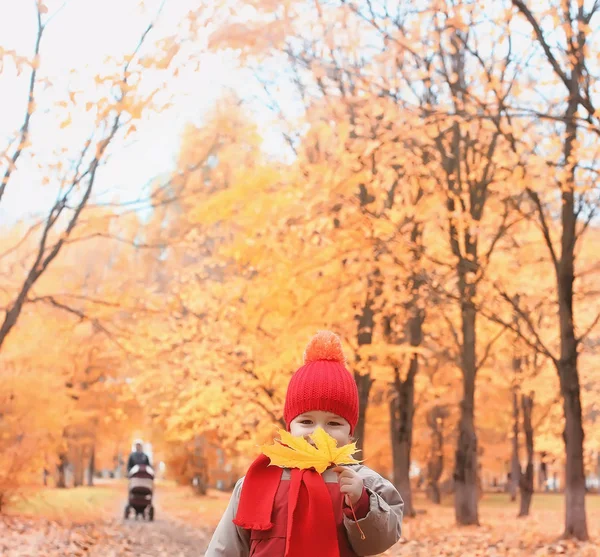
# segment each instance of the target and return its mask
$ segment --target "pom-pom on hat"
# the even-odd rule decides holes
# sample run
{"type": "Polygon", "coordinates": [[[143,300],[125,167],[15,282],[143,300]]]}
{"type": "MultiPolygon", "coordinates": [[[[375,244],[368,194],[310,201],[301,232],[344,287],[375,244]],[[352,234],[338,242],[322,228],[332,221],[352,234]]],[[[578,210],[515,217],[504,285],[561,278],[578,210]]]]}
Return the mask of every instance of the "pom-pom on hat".
{"type": "Polygon", "coordinates": [[[345,368],[345,359],[340,339],[336,334],[330,331],[319,331],[310,341],[304,353],[304,365],[295,372],[290,381],[287,392],[284,410],[284,418],[288,428],[292,420],[301,414],[311,411],[324,411],[333,413],[347,420],[353,434],[358,418],[359,406],[358,393],[355,381],[351,373],[345,368]]]}

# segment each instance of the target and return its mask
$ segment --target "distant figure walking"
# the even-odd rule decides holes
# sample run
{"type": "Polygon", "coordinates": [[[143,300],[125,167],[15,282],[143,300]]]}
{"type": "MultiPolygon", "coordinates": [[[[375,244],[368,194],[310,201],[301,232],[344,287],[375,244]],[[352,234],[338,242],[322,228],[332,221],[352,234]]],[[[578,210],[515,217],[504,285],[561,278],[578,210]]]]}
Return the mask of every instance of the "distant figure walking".
{"type": "Polygon", "coordinates": [[[139,465],[146,465],[150,466],[150,461],[147,455],[143,451],[143,442],[140,438],[135,441],[135,451],[132,452],[129,457],[127,467],[128,474],[134,466],[139,465]]]}

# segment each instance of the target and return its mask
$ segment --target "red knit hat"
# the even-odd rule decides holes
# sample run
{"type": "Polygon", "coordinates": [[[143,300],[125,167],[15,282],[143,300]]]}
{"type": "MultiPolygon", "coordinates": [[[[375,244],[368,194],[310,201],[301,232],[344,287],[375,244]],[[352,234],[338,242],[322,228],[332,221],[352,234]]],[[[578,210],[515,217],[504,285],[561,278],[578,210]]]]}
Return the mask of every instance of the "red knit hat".
{"type": "Polygon", "coordinates": [[[319,331],[310,341],[305,351],[304,358],[304,365],[295,372],[290,381],[286,396],[284,411],[284,418],[288,428],[292,420],[302,413],[319,410],[333,413],[347,420],[353,433],[358,420],[359,408],[358,390],[354,378],[345,366],[345,360],[340,339],[335,333],[328,331],[319,331]]]}

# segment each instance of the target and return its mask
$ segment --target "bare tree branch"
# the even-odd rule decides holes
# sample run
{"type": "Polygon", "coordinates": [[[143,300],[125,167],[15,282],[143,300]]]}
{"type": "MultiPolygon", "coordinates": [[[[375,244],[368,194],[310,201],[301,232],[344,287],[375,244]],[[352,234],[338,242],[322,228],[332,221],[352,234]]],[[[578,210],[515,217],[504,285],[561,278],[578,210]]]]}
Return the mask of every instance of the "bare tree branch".
{"type": "Polygon", "coordinates": [[[447,316],[445,312],[442,312],[442,315],[448,326],[451,332],[456,345],[459,350],[462,350],[462,343],[452,320],[447,316]]]}
{"type": "Polygon", "coordinates": [[[532,342],[530,338],[514,323],[506,322],[496,314],[488,311],[482,305],[478,308],[482,315],[488,319],[509,329],[513,332],[527,344],[531,348],[535,351],[541,353],[556,363],[557,359],[551,352],[542,339],[537,328],[529,316],[511,296],[496,286],[495,287],[497,291],[503,299],[509,303],[514,311],[526,325],[528,330],[534,338],[536,342],[532,342]]]}
{"type": "MultiPolygon", "coordinates": [[[[130,306],[115,302],[112,302],[105,300],[88,296],[62,292],[57,292],[51,295],[55,299],[60,298],[64,298],[81,301],[100,306],[108,307],[138,313],[163,314],[163,310],[157,310],[142,306],[130,306]]],[[[28,302],[33,300],[27,299],[28,302]]]]}
{"type": "Polygon", "coordinates": [[[506,331],[506,328],[502,328],[487,344],[485,348],[484,353],[482,357],[476,365],[476,371],[479,371],[485,364],[491,353],[492,348],[496,343],[503,335],[506,331]]]}
{"type": "Polygon", "coordinates": [[[56,300],[53,296],[41,296],[27,299],[27,302],[32,303],[36,303],[40,302],[48,304],[58,309],[60,309],[78,317],[82,321],[89,321],[100,331],[104,333],[107,337],[121,349],[126,352],[126,348],[122,345],[112,332],[105,327],[98,319],[90,317],[80,310],[76,309],[56,300]]]}
{"type": "MultiPolygon", "coordinates": [[[[17,296],[5,314],[0,330],[0,350],[7,336],[16,324],[31,290],[33,286],[60,252],[64,244],[68,240],[91,196],[98,168],[107,148],[114,138],[120,126],[122,112],[118,111],[107,136],[96,145],[96,151],[85,172],[79,174],[79,169],[92,141],[86,142],[79,159],[72,182],[65,193],[58,199],[51,209],[46,220],[39,243],[37,253],[17,296]],[[69,196],[84,179],[88,178],[83,194],[75,207],[66,227],[52,247],[47,249],[48,239],[60,217],[68,206],[69,196]]],[[[122,102],[127,93],[128,87],[129,67],[134,57],[139,51],[146,37],[155,24],[153,20],[145,30],[134,51],[134,55],[127,60],[123,71],[122,86],[118,102],[122,102]]],[[[41,27],[41,16],[38,9],[38,21],[41,27]]],[[[166,0],[160,6],[160,12],[166,0]]]]}
{"type": "Polygon", "coordinates": [[[9,162],[6,170],[0,184],[0,203],[2,199],[13,171],[16,167],[16,164],[28,142],[30,121],[35,107],[35,88],[38,70],[40,62],[39,56],[40,54],[40,45],[45,27],[42,23],[39,3],[36,7],[37,27],[37,32],[32,65],[32,70],[29,83],[28,94],[28,99],[24,121],[21,127],[19,141],[18,145],[9,162]]]}
{"type": "Polygon", "coordinates": [[[31,226],[23,236],[16,244],[12,246],[2,253],[0,253],[0,260],[14,252],[18,250],[27,240],[32,234],[44,224],[45,219],[42,219],[31,226]]]}
{"type": "Polygon", "coordinates": [[[557,75],[562,81],[569,92],[570,90],[570,80],[561,67],[559,63],[553,54],[546,40],[542,29],[535,17],[523,0],[512,0],[513,5],[523,14],[532,27],[540,45],[541,45],[547,58],[557,75]]]}
{"type": "Polygon", "coordinates": [[[538,194],[530,188],[526,188],[527,193],[534,203],[538,213],[538,217],[544,238],[550,253],[555,270],[558,274],[559,261],[553,243],[549,226],[547,222],[545,212],[540,198],[538,194]]]}
{"type": "Polygon", "coordinates": [[[600,311],[596,316],[594,320],[592,322],[581,335],[576,338],[577,345],[578,344],[579,344],[585,340],[591,333],[600,322],[600,311]]]}
{"type": "Polygon", "coordinates": [[[119,243],[125,244],[138,249],[162,249],[174,245],[169,243],[159,244],[151,244],[129,240],[112,234],[99,232],[74,238],[65,242],[65,244],[71,245],[76,243],[88,241],[95,238],[102,238],[115,241],[119,243]]]}

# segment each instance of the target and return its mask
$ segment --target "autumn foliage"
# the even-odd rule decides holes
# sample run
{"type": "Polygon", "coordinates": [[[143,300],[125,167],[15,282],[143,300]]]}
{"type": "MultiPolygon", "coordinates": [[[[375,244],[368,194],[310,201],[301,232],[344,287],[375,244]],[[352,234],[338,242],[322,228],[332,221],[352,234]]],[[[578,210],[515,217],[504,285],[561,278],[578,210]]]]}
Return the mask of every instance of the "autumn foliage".
{"type": "Polygon", "coordinates": [[[361,411],[355,437],[369,465],[394,481],[405,501],[407,517],[451,495],[457,524],[479,525],[491,516],[479,509],[484,492],[504,489],[523,500],[513,513],[527,515],[537,492],[556,485],[565,497],[564,519],[554,532],[582,540],[589,538],[586,504],[600,480],[600,328],[598,191],[600,116],[597,82],[600,8],[597,3],[496,1],[492,2],[279,2],[240,0],[233,11],[227,2],[214,2],[186,15],[173,34],[163,34],[154,14],[143,12],[146,24],[131,50],[107,61],[100,76],[82,73],[80,90],[52,96],[46,86],[44,36],[52,22],[46,5],[37,3],[37,41],[26,57],[0,48],[0,67],[28,74],[21,122],[0,148],[0,210],[11,192],[33,176],[32,194],[53,187],[50,206],[0,224],[0,507],[22,487],[42,482],[44,468],[51,485],[84,485],[100,470],[117,471],[136,431],[152,439],[157,460],[167,462],[167,474],[186,483],[228,487],[281,426],[286,386],[308,339],[324,328],[338,333],[359,391],[361,411]],[[236,56],[247,90],[224,94],[200,121],[185,124],[170,172],[155,177],[135,202],[101,200],[102,171],[129,140],[150,140],[138,128],[145,119],[177,108],[167,93],[187,67],[203,68],[191,44],[211,56],[236,56]],[[49,155],[38,133],[49,124],[57,142],[49,155]]]}

